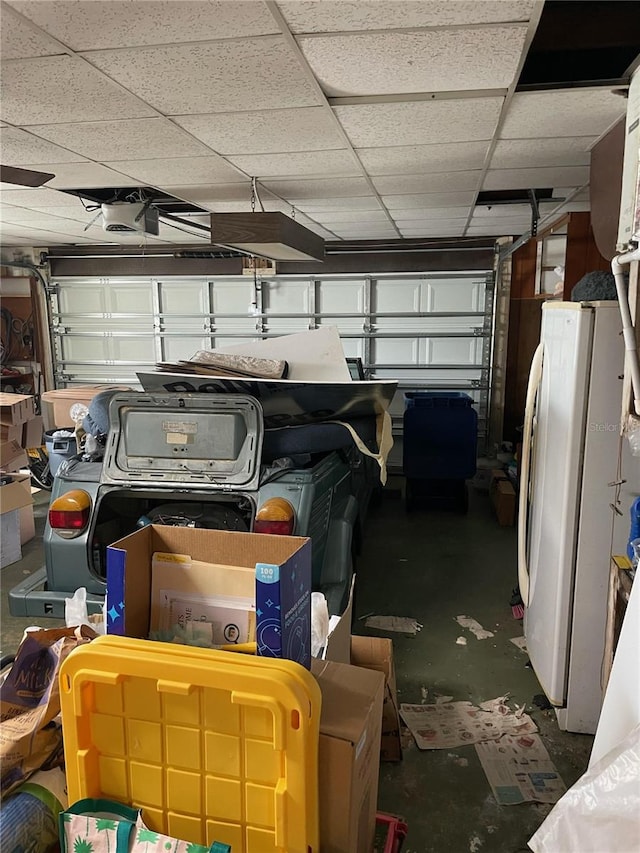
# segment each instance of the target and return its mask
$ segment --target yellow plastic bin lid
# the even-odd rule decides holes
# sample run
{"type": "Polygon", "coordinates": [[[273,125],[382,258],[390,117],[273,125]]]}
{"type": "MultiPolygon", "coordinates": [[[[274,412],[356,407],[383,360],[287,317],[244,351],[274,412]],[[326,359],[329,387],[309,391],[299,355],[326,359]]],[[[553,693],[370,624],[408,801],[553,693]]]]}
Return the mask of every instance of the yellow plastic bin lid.
{"type": "Polygon", "coordinates": [[[318,748],[321,695],[314,677],[296,663],[106,635],[74,651],[61,666],[60,689],[69,802],[89,797],[113,799],[142,809],[149,829],[207,846],[216,840],[231,845],[233,853],[314,853],[319,850],[318,811],[318,748]]]}

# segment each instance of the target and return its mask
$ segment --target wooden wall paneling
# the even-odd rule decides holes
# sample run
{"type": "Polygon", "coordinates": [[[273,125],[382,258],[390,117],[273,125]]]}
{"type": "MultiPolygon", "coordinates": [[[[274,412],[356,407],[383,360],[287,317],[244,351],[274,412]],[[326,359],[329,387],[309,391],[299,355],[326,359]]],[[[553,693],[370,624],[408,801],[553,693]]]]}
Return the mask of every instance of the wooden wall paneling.
{"type": "Polygon", "coordinates": [[[595,145],[591,152],[590,175],[590,191],[591,223],[597,249],[602,256],[610,261],[616,253],[622,186],[625,137],[625,119],[623,118],[595,145]]]}
{"type": "Polygon", "coordinates": [[[570,301],[572,289],[586,273],[597,270],[610,270],[610,263],[600,253],[596,245],[591,224],[590,212],[571,212],[567,228],[567,242],[563,297],[565,301],[570,301]]]}

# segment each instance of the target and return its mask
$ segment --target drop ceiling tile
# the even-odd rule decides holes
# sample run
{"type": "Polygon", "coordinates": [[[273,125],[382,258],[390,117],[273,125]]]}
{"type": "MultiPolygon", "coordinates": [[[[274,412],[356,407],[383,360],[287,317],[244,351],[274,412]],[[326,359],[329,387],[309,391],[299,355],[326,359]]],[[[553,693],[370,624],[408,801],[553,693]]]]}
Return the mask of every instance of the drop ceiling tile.
{"type": "Polygon", "coordinates": [[[528,20],[534,5],[533,0],[509,0],[484,0],[480,2],[469,0],[422,0],[418,2],[391,0],[327,0],[318,3],[312,0],[287,0],[277,3],[293,33],[310,33],[382,29],[447,26],[453,25],[528,20]]]}
{"type": "Polygon", "coordinates": [[[102,162],[124,160],[199,156],[211,154],[209,149],[162,117],[151,118],[65,124],[38,125],[30,127],[30,131],[38,136],[76,152],[90,159],[102,162]]]}
{"type": "Polygon", "coordinates": [[[525,164],[529,167],[548,167],[579,166],[590,165],[590,146],[596,141],[597,137],[585,136],[574,138],[567,137],[556,139],[546,138],[519,140],[500,140],[497,144],[490,165],[491,169],[516,169],[525,164]]]}
{"type": "MultiPolygon", "coordinates": [[[[531,208],[529,204],[522,204],[480,204],[475,207],[473,217],[491,220],[515,217],[531,217],[531,208]]],[[[558,206],[559,202],[555,201],[546,203],[545,202],[539,203],[539,210],[541,215],[545,215],[558,206]]],[[[562,197],[560,193],[554,192],[558,197],[562,197]]]]}
{"type": "Polygon", "coordinates": [[[562,185],[567,185],[575,187],[585,184],[589,181],[589,167],[584,165],[579,167],[535,168],[488,170],[483,185],[483,190],[493,190],[527,188],[551,188],[562,185]]]}
{"type": "Polygon", "coordinates": [[[311,198],[298,201],[299,208],[308,212],[313,215],[335,210],[336,211],[342,211],[381,210],[380,204],[377,198],[372,195],[365,195],[357,197],[341,197],[311,198]]]}
{"type": "Polygon", "coordinates": [[[285,109],[263,110],[235,113],[217,113],[208,115],[176,116],[175,121],[211,148],[221,154],[253,154],[295,151],[314,151],[344,147],[344,140],[327,110],[320,106],[285,109]]]}
{"type": "Polygon", "coordinates": [[[68,56],[19,60],[4,64],[1,80],[3,118],[13,124],[24,125],[63,122],[101,120],[152,115],[154,111],[135,97],[123,91],[86,65],[68,56]]]}
{"type": "Polygon", "coordinates": [[[401,229],[401,233],[404,238],[431,237],[459,237],[463,235],[464,225],[448,226],[440,227],[435,223],[429,223],[423,228],[401,229]]]}
{"type": "Polygon", "coordinates": [[[327,211],[317,212],[314,217],[330,228],[330,224],[354,222],[388,222],[388,215],[381,209],[375,210],[363,210],[327,211]]]}
{"type": "Polygon", "coordinates": [[[69,189],[99,187],[137,186],[137,182],[125,175],[100,164],[89,162],[79,162],[81,163],[43,164],[29,164],[25,167],[36,170],[53,172],[56,176],[48,182],[47,186],[56,189],[69,189]]]}
{"type": "Polygon", "coordinates": [[[387,229],[373,229],[360,231],[346,230],[336,230],[336,235],[343,239],[367,240],[370,239],[398,239],[398,232],[392,228],[387,229]]]}
{"type": "Polygon", "coordinates": [[[232,3],[219,0],[210,2],[186,0],[177,3],[172,0],[147,0],[143,3],[115,1],[109,2],[74,2],[70,0],[58,0],[54,3],[49,0],[21,0],[12,4],[24,15],[46,31],[76,51],[144,45],[205,41],[235,37],[260,35],[279,32],[275,22],[263,3],[245,0],[241,3],[232,3]]]}
{"type": "Polygon", "coordinates": [[[397,226],[401,231],[408,230],[416,230],[432,228],[451,229],[462,229],[466,225],[467,217],[460,218],[439,218],[423,220],[407,220],[403,218],[396,218],[395,222],[397,226]]]}
{"type": "Polygon", "coordinates": [[[484,97],[421,101],[409,101],[397,103],[365,104],[337,106],[333,109],[354,146],[360,148],[489,140],[494,136],[504,98],[500,97],[484,97]]]}
{"type": "Polygon", "coordinates": [[[296,180],[294,181],[274,180],[262,182],[267,189],[288,200],[296,200],[345,197],[370,194],[370,188],[365,178],[346,177],[348,178],[296,180]]]}
{"type": "Polygon", "coordinates": [[[0,28],[0,55],[3,61],[9,60],[60,54],[61,47],[44,33],[40,33],[27,22],[21,19],[10,10],[2,10],[2,24],[0,28]]]}
{"type": "Polygon", "coordinates": [[[483,165],[489,145],[489,141],[414,146],[358,149],[357,152],[365,168],[370,175],[382,175],[413,174],[417,172],[444,173],[480,169],[483,165]]]}
{"type": "Polygon", "coordinates": [[[589,201],[572,200],[565,205],[559,207],[552,212],[555,219],[569,212],[587,212],[591,210],[591,206],[589,201]]]}
{"type": "Polygon", "coordinates": [[[436,221],[440,219],[466,219],[470,212],[471,208],[468,204],[467,206],[453,207],[415,208],[406,208],[393,211],[393,216],[396,221],[400,220],[406,223],[410,221],[436,221]]]}
{"type": "Polygon", "coordinates": [[[201,157],[156,159],[123,161],[115,161],[107,165],[119,170],[139,182],[159,187],[178,184],[183,185],[209,183],[228,183],[236,181],[240,182],[247,181],[235,168],[216,155],[201,157]]]}
{"type": "MultiPolygon", "coordinates": [[[[207,210],[215,212],[250,212],[251,185],[248,181],[228,184],[176,185],[169,185],[162,187],[166,192],[175,197],[195,204],[207,210]]],[[[266,209],[272,210],[280,208],[274,206],[273,198],[268,192],[261,190],[260,197],[266,209]]],[[[260,205],[256,204],[257,209],[260,209],[260,205]]],[[[277,202],[282,206],[283,202],[277,202]]]]}
{"type": "Polygon", "coordinates": [[[76,153],[71,152],[18,128],[5,127],[0,130],[0,142],[3,162],[12,165],[21,165],[31,162],[50,163],[79,162],[85,159],[76,153]]]}
{"type": "Polygon", "coordinates": [[[500,136],[505,139],[522,139],[546,137],[554,138],[558,137],[599,136],[617,120],[625,115],[627,102],[621,97],[612,93],[610,89],[587,89],[578,88],[567,90],[554,90],[543,92],[530,92],[516,93],[509,107],[500,136]]]}
{"type": "Polygon", "coordinates": [[[266,180],[275,177],[299,177],[314,176],[318,177],[343,175],[348,176],[360,176],[362,171],[352,153],[348,150],[328,150],[326,151],[296,152],[277,154],[247,155],[228,155],[229,161],[235,164],[247,174],[266,180]]]}
{"type": "Polygon", "coordinates": [[[375,95],[420,92],[461,91],[471,89],[504,88],[509,86],[517,69],[527,27],[515,26],[435,31],[353,34],[341,36],[301,37],[297,41],[327,96],[375,95]]]}
{"type": "Polygon", "coordinates": [[[523,217],[508,217],[497,219],[486,219],[473,217],[469,225],[474,228],[479,228],[500,229],[508,233],[522,233],[531,228],[531,218],[523,217]]]}
{"type": "Polygon", "coordinates": [[[11,221],[28,223],[29,221],[42,215],[60,217],[85,223],[90,220],[95,216],[97,211],[87,211],[82,205],[80,199],[76,198],[74,205],[62,206],[40,206],[29,209],[22,207],[3,205],[0,211],[2,217],[5,211],[9,211],[11,217],[11,221]]]}
{"type": "Polygon", "coordinates": [[[79,203],[78,198],[65,193],[44,187],[27,189],[28,188],[17,188],[7,189],[8,185],[4,185],[2,193],[2,201],[7,204],[34,209],[38,207],[77,206],[79,203]]]}
{"type": "Polygon", "coordinates": [[[389,195],[382,196],[383,202],[389,210],[401,210],[407,208],[424,208],[457,207],[466,205],[470,205],[474,202],[475,196],[475,192],[453,192],[451,193],[441,193],[389,195]]]}
{"type": "Polygon", "coordinates": [[[479,169],[475,171],[468,171],[414,175],[372,176],[372,181],[378,192],[384,195],[406,194],[420,192],[428,193],[433,192],[445,192],[469,190],[473,190],[478,187],[482,173],[479,169]]]}
{"type": "Polygon", "coordinates": [[[465,231],[465,236],[517,236],[529,230],[529,228],[521,229],[512,226],[504,225],[488,225],[484,226],[471,226],[465,231]]]}
{"type": "Polygon", "coordinates": [[[165,114],[175,115],[226,112],[237,110],[240,104],[244,110],[279,108],[284,104],[293,107],[317,105],[319,100],[314,87],[304,76],[296,56],[280,36],[202,45],[197,44],[91,52],[83,54],[100,69],[165,114]]]}
{"type": "Polygon", "coordinates": [[[393,229],[393,225],[390,219],[386,216],[385,219],[376,221],[359,220],[355,219],[349,222],[339,221],[340,222],[323,221],[323,225],[328,229],[335,232],[351,231],[374,230],[379,229],[384,230],[393,229]]]}

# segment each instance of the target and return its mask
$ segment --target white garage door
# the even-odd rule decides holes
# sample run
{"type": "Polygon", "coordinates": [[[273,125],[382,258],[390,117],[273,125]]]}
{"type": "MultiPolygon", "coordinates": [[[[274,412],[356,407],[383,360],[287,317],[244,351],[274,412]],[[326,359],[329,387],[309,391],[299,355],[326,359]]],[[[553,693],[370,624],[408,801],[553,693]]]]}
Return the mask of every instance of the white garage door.
{"type": "MultiPolygon", "coordinates": [[[[255,283],[251,277],[83,278],[56,278],[52,283],[53,338],[57,387],[91,383],[136,383],[136,370],[152,368],[156,362],[189,358],[196,350],[316,328],[328,324],[338,326],[347,356],[360,358],[368,377],[398,379],[400,387],[392,406],[396,436],[400,436],[405,391],[412,389],[463,390],[471,395],[478,411],[481,448],[486,437],[492,344],[494,285],[491,272],[391,274],[387,275],[275,276],[255,283]]],[[[398,461],[399,445],[393,456],[398,461]]]]}

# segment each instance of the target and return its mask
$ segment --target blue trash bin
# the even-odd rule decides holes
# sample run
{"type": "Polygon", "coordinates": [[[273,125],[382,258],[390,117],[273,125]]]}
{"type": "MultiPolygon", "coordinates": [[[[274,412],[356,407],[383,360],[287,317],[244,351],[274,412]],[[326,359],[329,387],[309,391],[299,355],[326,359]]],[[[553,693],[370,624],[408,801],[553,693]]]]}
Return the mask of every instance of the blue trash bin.
{"type": "Polygon", "coordinates": [[[418,391],[405,393],[405,402],[403,444],[403,468],[407,483],[407,508],[411,508],[417,497],[443,499],[466,511],[467,505],[466,481],[475,475],[477,451],[477,415],[470,396],[461,392],[418,391]]]}

